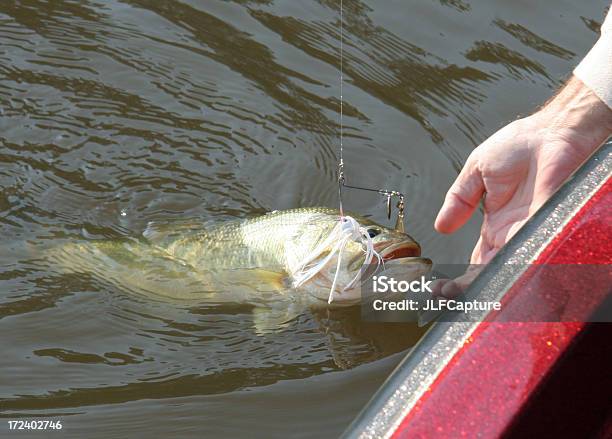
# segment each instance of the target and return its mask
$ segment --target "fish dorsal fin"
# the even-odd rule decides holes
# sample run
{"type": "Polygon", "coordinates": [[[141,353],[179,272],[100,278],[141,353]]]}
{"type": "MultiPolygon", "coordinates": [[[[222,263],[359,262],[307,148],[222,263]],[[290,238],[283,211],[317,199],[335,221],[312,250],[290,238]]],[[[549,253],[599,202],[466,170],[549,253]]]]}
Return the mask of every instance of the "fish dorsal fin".
{"type": "Polygon", "coordinates": [[[214,226],[214,222],[209,220],[208,221],[197,218],[187,219],[164,221],[152,221],[148,222],[146,227],[142,234],[143,237],[152,244],[159,245],[165,244],[173,241],[178,238],[182,238],[200,233],[214,226]]]}

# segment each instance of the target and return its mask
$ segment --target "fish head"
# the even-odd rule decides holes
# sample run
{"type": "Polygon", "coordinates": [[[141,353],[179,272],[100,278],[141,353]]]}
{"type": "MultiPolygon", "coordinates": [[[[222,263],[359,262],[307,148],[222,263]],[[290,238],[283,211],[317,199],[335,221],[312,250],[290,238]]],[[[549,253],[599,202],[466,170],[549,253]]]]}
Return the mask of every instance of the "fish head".
{"type": "Polygon", "coordinates": [[[432,263],[430,259],[421,257],[421,247],[411,236],[403,232],[380,225],[366,218],[354,216],[362,236],[358,240],[356,237],[347,241],[341,251],[333,252],[333,243],[318,256],[320,270],[301,287],[319,301],[329,302],[331,292],[331,305],[338,306],[348,306],[356,304],[361,301],[362,286],[375,274],[380,275],[383,271],[387,275],[391,275],[398,280],[413,280],[428,273],[431,269],[432,263]],[[368,248],[370,244],[374,251],[372,259],[368,261],[368,248]],[[320,262],[324,260],[328,260],[324,265],[320,262]]]}

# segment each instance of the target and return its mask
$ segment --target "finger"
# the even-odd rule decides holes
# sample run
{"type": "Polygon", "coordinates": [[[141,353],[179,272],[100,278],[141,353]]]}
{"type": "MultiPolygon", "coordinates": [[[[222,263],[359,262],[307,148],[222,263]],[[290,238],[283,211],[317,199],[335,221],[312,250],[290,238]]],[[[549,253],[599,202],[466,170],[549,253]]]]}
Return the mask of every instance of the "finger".
{"type": "Polygon", "coordinates": [[[481,229],[481,235],[478,240],[473,250],[470,260],[470,264],[482,264],[483,255],[489,251],[490,247],[485,241],[482,234],[484,233],[481,229]]]}
{"type": "Polygon", "coordinates": [[[432,293],[432,297],[454,298],[462,293],[461,284],[456,284],[456,280],[448,279],[437,279],[432,283],[431,287],[432,293]]]}
{"type": "Polygon", "coordinates": [[[433,281],[431,285],[432,297],[442,296],[442,290],[444,286],[448,283],[453,281],[450,279],[437,279],[433,281]]]}
{"type": "Polygon", "coordinates": [[[495,247],[491,247],[481,255],[480,259],[479,264],[488,264],[496,255],[500,249],[495,247]]]}
{"type": "Polygon", "coordinates": [[[441,292],[441,296],[448,298],[454,298],[462,294],[464,290],[463,288],[463,284],[458,283],[456,280],[452,280],[444,285],[441,292]]]}
{"type": "Polygon", "coordinates": [[[529,219],[528,218],[518,221],[517,221],[513,224],[511,226],[508,230],[506,236],[505,236],[502,244],[500,245],[503,245],[509,241],[523,226],[527,221],[529,219]]]}
{"type": "Polygon", "coordinates": [[[470,217],[476,208],[485,191],[484,185],[481,174],[477,168],[476,161],[471,155],[461,172],[447,193],[442,207],[439,212],[434,225],[435,229],[441,233],[451,233],[463,226],[470,217]]]}
{"type": "Polygon", "coordinates": [[[472,283],[482,270],[485,267],[481,265],[476,266],[472,265],[467,270],[464,274],[456,278],[452,281],[445,284],[442,288],[441,295],[447,298],[453,298],[458,296],[464,293],[472,283]]]}

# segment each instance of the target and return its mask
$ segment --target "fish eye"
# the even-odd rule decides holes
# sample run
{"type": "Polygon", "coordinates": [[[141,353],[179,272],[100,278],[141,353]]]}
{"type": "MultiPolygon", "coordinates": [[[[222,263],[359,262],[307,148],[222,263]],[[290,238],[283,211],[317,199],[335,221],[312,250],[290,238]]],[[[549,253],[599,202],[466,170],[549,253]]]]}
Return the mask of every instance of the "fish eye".
{"type": "Polygon", "coordinates": [[[381,230],[376,228],[368,228],[366,231],[371,239],[375,237],[381,233],[381,230]]]}

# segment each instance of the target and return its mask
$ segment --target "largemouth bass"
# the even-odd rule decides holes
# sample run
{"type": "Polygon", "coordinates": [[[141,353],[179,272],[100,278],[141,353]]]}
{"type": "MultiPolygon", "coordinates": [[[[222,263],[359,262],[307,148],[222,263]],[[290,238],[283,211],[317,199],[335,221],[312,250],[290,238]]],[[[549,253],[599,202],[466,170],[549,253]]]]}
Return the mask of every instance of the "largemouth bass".
{"type": "Polygon", "coordinates": [[[411,280],[427,273],[431,266],[431,260],[420,257],[421,250],[419,244],[407,234],[384,227],[366,218],[351,215],[364,239],[346,238],[341,250],[330,237],[338,230],[339,212],[333,209],[313,207],[271,212],[259,217],[210,226],[198,221],[160,224],[151,222],[141,238],[110,241],[88,241],[69,244],[49,252],[48,257],[65,272],[89,273],[99,278],[130,289],[172,298],[225,302],[258,302],[293,293],[315,305],[326,305],[328,301],[337,306],[351,305],[360,302],[360,287],[374,269],[393,269],[395,274],[400,272],[402,279],[411,280]],[[376,256],[369,261],[365,241],[371,246],[370,253],[376,256]],[[253,290],[260,293],[253,298],[253,290]]]}

